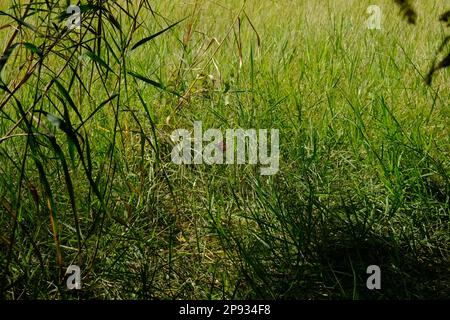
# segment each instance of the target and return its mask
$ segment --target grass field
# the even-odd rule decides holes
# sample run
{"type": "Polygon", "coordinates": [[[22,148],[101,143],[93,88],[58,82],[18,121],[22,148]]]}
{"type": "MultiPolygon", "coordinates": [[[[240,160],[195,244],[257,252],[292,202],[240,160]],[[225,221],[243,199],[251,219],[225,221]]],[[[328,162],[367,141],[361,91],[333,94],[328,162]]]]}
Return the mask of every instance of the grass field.
{"type": "Polygon", "coordinates": [[[430,299],[450,297],[450,71],[437,72],[430,87],[423,81],[447,30],[436,18],[450,6],[450,1],[415,1],[419,16],[416,26],[407,24],[392,0],[267,0],[106,1],[102,10],[84,6],[81,30],[65,31],[67,3],[2,0],[0,22],[1,53],[0,124],[0,298],[5,299],[392,299],[430,299]],[[178,128],[192,130],[195,121],[202,121],[204,128],[230,129],[245,128],[280,130],[279,172],[274,175],[260,176],[259,165],[176,165],[171,160],[171,133],[178,128]],[[82,290],[67,290],[65,271],[70,264],[81,266],[82,290]],[[369,30],[365,25],[368,5],[378,5],[382,10],[381,30],[369,30]],[[367,290],[367,266],[378,265],[381,270],[381,290],[367,290]]]}

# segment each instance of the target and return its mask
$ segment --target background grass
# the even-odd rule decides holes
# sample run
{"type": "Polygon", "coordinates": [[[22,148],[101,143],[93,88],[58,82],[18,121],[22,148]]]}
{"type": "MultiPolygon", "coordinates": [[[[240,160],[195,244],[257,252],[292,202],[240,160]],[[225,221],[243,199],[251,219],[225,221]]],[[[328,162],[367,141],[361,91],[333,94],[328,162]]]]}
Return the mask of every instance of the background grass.
{"type": "Polygon", "coordinates": [[[0,104],[0,226],[1,298],[6,299],[73,299],[82,298],[121,299],[230,299],[262,298],[281,299],[403,299],[448,298],[450,293],[449,222],[450,185],[449,181],[450,123],[448,70],[437,74],[430,88],[423,81],[446,31],[436,17],[450,6],[448,1],[417,2],[419,17],[416,27],[403,21],[392,1],[329,0],[313,1],[106,1],[102,9],[85,6],[81,32],[63,32],[66,4],[0,0],[2,11],[18,18],[0,16],[2,53],[13,43],[20,43],[8,57],[0,76],[4,84],[0,104]],[[173,165],[170,160],[172,130],[191,127],[200,119],[204,128],[272,128],[280,130],[280,171],[276,176],[261,177],[257,166],[173,165]],[[82,271],[82,291],[70,292],[66,289],[64,273],[69,264],[78,264],[82,271]],[[367,30],[364,25],[368,5],[377,4],[383,9],[382,30],[367,30]],[[378,264],[382,271],[382,291],[369,291],[366,287],[366,266],[378,264]],[[169,27],[166,31],[132,50],[139,41],[169,27]]]}

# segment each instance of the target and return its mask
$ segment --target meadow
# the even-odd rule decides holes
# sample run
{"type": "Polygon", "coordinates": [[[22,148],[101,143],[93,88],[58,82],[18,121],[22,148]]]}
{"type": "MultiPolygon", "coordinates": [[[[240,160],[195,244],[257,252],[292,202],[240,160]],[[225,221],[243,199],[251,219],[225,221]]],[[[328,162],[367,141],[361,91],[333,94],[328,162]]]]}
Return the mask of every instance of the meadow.
{"type": "Polygon", "coordinates": [[[0,269],[0,299],[437,299],[450,297],[450,79],[448,69],[436,73],[430,86],[425,77],[448,30],[436,17],[450,7],[450,1],[414,1],[419,14],[416,26],[407,23],[392,0],[191,0],[82,1],[81,30],[66,29],[68,1],[0,0],[0,269]],[[171,133],[181,128],[192,130],[197,120],[206,128],[229,129],[279,129],[279,170],[274,175],[261,175],[259,164],[174,164],[170,156],[174,146],[171,133]],[[67,290],[65,271],[72,264],[81,268],[82,289],[67,290]],[[381,29],[367,29],[368,6],[377,5],[382,9],[381,29]],[[369,265],[380,266],[381,290],[369,290],[366,285],[369,265]]]}

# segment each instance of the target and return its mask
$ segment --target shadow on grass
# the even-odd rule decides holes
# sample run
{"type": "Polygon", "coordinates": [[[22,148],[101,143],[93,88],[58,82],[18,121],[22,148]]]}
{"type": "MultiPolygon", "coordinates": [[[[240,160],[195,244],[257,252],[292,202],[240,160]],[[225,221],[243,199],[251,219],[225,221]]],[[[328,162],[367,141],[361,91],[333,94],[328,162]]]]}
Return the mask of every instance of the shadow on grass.
{"type": "MultiPolygon", "coordinates": [[[[270,210],[269,214],[261,214],[252,220],[257,222],[257,232],[252,232],[244,239],[235,239],[240,259],[241,271],[248,286],[248,297],[259,299],[442,299],[450,297],[450,271],[448,256],[448,242],[445,237],[428,238],[421,233],[416,233],[413,225],[402,225],[401,218],[392,223],[389,216],[379,217],[383,211],[377,210],[375,216],[371,210],[372,205],[366,198],[359,203],[354,200],[345,200],[346,205],[327,207],[320,202],[319,198],[311,194],[277,186],[280,196],[275,203],[268,204],[260,210],[270,210]],[[366,283],[368,276],[366,268],[371,265],[378,265],[381,270],[381,290],[368,290],[366,283]]],[[[445,231],[445,224],[436,230],[428,224],[429,234],[445,231]]]]}

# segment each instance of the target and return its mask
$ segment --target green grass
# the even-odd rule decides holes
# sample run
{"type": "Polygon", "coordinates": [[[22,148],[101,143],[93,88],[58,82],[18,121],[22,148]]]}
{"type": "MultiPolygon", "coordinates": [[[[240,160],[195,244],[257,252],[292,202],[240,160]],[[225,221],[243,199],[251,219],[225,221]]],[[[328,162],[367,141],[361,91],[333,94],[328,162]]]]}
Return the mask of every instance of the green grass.
{"type": "Polygon", "coordinates": [[[364,25],[370,1],[351,0],[267,1],[107,1],[102,16],[94,7],[84,14],[82,32],[60,33],[66,21],[57,18],[67,7],[64,2],[50,8],[43,3],[33,4],[24,19],[27,1],[0,1],[0,10],[16,17],[0,16],[0,33],[2,53],[12,43],[30,43],[13,49],[0,75],[7,88],[0,89],[0,297],[4,299],[249,299],[416,299],[447,298],[450,294],[450,207],[450,79],[448,71],[437,72],[431,87],[423,81],[447,30],[435,18],[446,9],[445,1],[423,1],[416,4],[420,14],[416,27],[406,24],[392,0],[377,1],[383,11],[382,30],[367,30],[364,25]],[[280,129],[280,170],[275,176],[260,176],[257,165],[174,165],[170,160],[172,130],[193,127],[194,121],[203,121],[204,128],[280,129]],[[82,267],[82,290],[73,293],[66,289],[64,272],[71,263],[82,267]],[[379,264],[382,274],[382,290],[368,291],[366,267],[379,264]]]}

